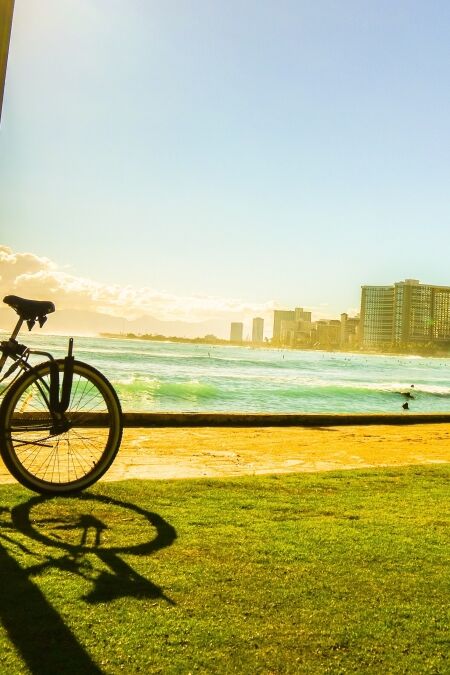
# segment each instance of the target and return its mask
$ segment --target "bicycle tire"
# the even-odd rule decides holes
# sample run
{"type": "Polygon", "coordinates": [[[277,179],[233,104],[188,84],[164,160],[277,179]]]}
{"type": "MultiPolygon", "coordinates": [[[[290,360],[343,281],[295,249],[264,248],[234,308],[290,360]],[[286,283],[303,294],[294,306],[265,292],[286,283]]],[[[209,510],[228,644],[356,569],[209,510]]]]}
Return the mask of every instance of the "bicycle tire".
{"type": "MultiPolygon", "coordinates": [[[[23,374],[6,394],[0,409],[0,454],[8,470],[22,485],[36,492],[47,495],[70,494],[86,489],[100,479],[110,467],[119,449],[122,435],[122,416],[120,403],[115,390],[103,374],[93,367],[75,359],[73,363],[73,379],[68,408],[64,415],[67,428],[61,430],[55,429],[55,415],[51,413],[49,404],[50,362],[45,362],[23,374]]],[[[63,374],[65,363],[64,358],[55,361],[59,371],[63,374]]]]}

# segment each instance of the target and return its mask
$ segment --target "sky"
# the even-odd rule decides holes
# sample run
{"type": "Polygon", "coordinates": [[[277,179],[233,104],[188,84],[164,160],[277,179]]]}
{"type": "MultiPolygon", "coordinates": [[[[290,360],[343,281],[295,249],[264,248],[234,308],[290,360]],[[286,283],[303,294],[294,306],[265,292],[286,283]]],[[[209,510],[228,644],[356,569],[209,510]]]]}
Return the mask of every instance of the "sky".
{"type": "Polygon", "coordinates": [[[0,262],[6,265],[9,292],[57,295],[65,308],[84,307],[118,315],[146,313],[157,318],[202,321],[212,319],[238,320],[260,315],[269,319],[272,308],[311,308],[315,319],[358,311],[362,284],[389,284],[411,276],[425,283],[449,285],[450,217],[450,84],[450,5],[447,1],[289,0],[16,0],[0,134],[0,262]]]}

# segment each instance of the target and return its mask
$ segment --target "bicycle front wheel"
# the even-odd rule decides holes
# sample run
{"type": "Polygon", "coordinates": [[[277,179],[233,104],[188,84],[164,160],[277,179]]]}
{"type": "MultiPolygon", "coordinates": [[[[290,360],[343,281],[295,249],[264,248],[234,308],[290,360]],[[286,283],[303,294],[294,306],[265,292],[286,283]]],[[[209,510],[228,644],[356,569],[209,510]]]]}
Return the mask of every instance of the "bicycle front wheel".
{"type": "MultiPolygon", "coordinates": [[[[55,413],[50,410],[50,363],[44,363],[21,376],[6,395],[0,410],[0,452],[5,465],[14,477],[24,486],[42,494],[68,494],[80,491],[95,483],[109,468],[119,448],[122,434],[122,416],[119,400],[112,386],[99,371],[85,363],[73,361],[73,377],[68,408],[61,418],[55,419],[55,413]]],[[[57,365],[63,381],[64,360],[56,360],[57,365]]]]}

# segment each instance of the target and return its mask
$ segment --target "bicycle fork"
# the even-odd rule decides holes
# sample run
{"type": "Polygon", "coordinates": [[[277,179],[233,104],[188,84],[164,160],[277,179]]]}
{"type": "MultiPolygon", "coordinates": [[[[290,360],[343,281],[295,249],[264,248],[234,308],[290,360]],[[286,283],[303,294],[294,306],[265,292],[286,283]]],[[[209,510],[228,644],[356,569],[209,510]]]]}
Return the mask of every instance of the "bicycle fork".
{"type": "Polygon", "coordinates": [[[69,338],[69,344],[68,353],[64,360],[63,376],[60,397],[60,372],[57,363],[52,359],[50,363],[50,409],[55,418],[55,427],[68,422],[64,420],[64,415],[69,407],[73,380],[73,367],[74,363],[73,350],[73,338],[69,338]]]}

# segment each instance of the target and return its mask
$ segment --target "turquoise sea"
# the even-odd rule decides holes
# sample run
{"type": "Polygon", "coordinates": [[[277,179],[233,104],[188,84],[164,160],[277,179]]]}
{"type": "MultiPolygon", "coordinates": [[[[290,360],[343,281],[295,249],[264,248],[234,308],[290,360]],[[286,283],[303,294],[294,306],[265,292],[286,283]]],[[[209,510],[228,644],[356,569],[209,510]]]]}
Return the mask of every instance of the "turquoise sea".
{"type": "MultiPolygon", "coordinates": [[[[216,346],[151,342],[139,340],[77,337],[75,341],[75,357],[95,366],[107,376],[117,389],[124,411],[202,411],[283,412],[400,412],[404,397],[400,394],[414,384],[415,398],[409,402],[411,411],[420,412],[450,411],[450,359],[438,359],[404,356],[391,356],[266,349],[246,347],[216,346]]],[[[57,355],[64,355],[68,338],[33,334],[20,336],[30,346],[43,348],[57,355]]]]}

